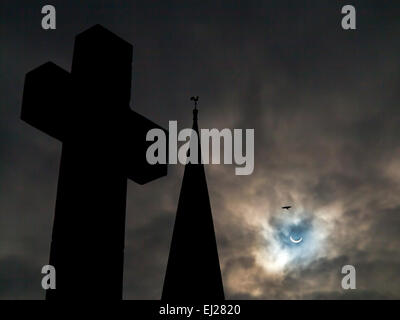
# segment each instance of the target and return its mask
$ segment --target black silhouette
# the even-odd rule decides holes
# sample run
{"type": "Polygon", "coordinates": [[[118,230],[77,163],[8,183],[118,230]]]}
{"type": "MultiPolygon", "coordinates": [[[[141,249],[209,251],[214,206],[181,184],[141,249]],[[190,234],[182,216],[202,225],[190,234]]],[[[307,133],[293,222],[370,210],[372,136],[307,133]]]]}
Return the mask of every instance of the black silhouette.
{"type": "Polygon", "coordinates": [[[130,109],[132,45],[99,25],[97,25],[76,36],[71,74],[50,62],[33,70],[26,75],[21,118],[29,124],[62,142],[62,152],[50,257],[50,264],[56,267],[56,289],[47,291],[46,298],[91,299],[122,299],[125,218],[127,178],[142,184],[166,175],[167,165],[149,165],[146,160],[146,149],[152,142],[146,142],[146,133],[153,128],[160,128],[156,124],[130,109]]]}
{"type": "Polygon", "coordinates": [[[284,209],[288,210],[293,206],[283,206],[282,209],[284,209]]]}
{"type": "Polygon", "coordinates": [[[199,98],[199,96],[193,96],[189,99],[192,101],[194,101],[194,109],[197,110],[197,105],[199,98]]]}
{"type": "MultiPolygon", "coordinates": [[[[187,164],[185,168],[177,212],[166,273],[162,295],[162,301],[185,301],[224,300],[224,293],[215,235],[204,167],[200,161],[200,142],[199,144],[199,164],[187,164]]],[[[198,134],[197,111],[197,96],[190,99],[196,103],[193,112],[193,128],[198,134]]]]}

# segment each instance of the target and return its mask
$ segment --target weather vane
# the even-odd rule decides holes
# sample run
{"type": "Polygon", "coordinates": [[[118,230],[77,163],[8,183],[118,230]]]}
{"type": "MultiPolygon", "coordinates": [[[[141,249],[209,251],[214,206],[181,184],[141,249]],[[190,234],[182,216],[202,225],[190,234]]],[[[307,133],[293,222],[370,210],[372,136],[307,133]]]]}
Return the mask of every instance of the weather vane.
{"type": "Polygon", "coordinates": [[[193,96],[189,99],[192,101],[194,101],[194,109],[197,110],[197,105],[199,98],[199,96],[193,96]]]}

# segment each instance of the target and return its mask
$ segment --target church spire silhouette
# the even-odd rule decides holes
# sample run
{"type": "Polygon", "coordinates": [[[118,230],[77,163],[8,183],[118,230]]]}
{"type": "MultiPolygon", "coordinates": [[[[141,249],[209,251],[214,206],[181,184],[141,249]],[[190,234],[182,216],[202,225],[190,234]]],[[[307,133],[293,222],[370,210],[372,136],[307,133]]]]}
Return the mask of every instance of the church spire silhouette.
{"type": "MultiPolygon", "coordinates": [[[[215,235],[212,215],[204,167],[199,160],[199,164],[186,163],[172,239],[162,295],[162,301],[185,301],[224,300],[224,293],[215,235]]],[[[198,97],[190,98],[194,101],[193,120],[193,129],[199,137],[198,120],[198,111],[197,107],[198,97]]],[[[201,159],[200,138],[199,140],[199,159],[201,159]]]]}

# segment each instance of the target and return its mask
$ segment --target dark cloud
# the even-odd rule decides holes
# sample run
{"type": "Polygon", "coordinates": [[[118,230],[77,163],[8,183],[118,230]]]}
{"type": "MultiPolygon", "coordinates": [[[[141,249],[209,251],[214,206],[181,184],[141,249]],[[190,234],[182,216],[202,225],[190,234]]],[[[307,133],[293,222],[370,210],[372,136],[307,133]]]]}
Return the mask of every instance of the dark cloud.
{"type": "Polygon", "coordinates": [[[5,256],[0,259],[1,268],[0,271],[0,299],[40,299],[44,297],[44,293],[43,289],[40,296],[37,291],[37,287],[41,287],[41,282],[42,278],[40,273],[41,267],[40,265],[36,265],[39,271],[35,270],[35,264],[31,261],[22,259],[16,256],[5,256]]]}
{"type": "Polygon", "coordinates": [[[155,299],[161,296],[161,288],[160,284],[163,283],[170,244],[168,240],[172,231],[173,225],[173,214],[166,212],[162,212],[150,221],[139,227],[133,225],[128,230],[126,236],[127,240],[125,263],[125,270],[127,270],[125,278],[125,286],[126,298],[133,299],[155,299]]]}
{"type": "MultiPolygon", "coordinates": [[[[206,168],[226,294],[227,298],[272,299],[391,299],[400,297],[400,217],[399,107],[400,63],[399,57],[400,5],[394,2],[364,0],[353,2],[357,9],[358,30],[345,32],[340,27],[342,1],[297,1],[169,1],[52,1],[57,9],[57,31],[44,31],[40,29],[41,5],[26,1],[1,1],[0,8],[1,64],[0,87],[0,298],[44,298],[39,279],[41,266],[47,264],[61,144],[19,121],[24,76],[26,72],[50,59],[69,71],[71,63],[74,35],[99,22],[134,45],[132,108],[166,127],[169,120],[178,120],[179,128],[191,126],[189,95],[200,95],[200,125],[209,128],[255,128],[255,169],[252,176],[234,176],[234,166],[210,166],[206,168]],[[273,220],[281,206],[288,203],[311,213],[313,221],[325,231],[321,251],[307,264],[273,273],[259,256],[260,252],[268,252],[268,238],[263,232],[274,225],[273,220]],[[352,293],[340,288],[341,268],[345,264],[356,265],[358,289],[352,293]]],[[[169,176],[144,186],[129,184],[127,219],[124,298],[155,299],[160,297],[182,176],[182,167],[171,167],[169,176]]]]}

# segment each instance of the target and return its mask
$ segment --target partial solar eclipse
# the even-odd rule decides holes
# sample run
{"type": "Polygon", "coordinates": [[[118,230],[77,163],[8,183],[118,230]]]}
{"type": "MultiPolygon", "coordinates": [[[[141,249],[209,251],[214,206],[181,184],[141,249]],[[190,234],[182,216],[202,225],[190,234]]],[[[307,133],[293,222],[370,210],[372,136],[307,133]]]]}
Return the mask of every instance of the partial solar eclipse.
{"type": "Polygon", "coordinates": [[[302,242],[303,238],[301,236],[300,238],[296,240],[291,236],[290,237],[290,241],[293,243],[297,244],[301,242],[302,242]]]}

